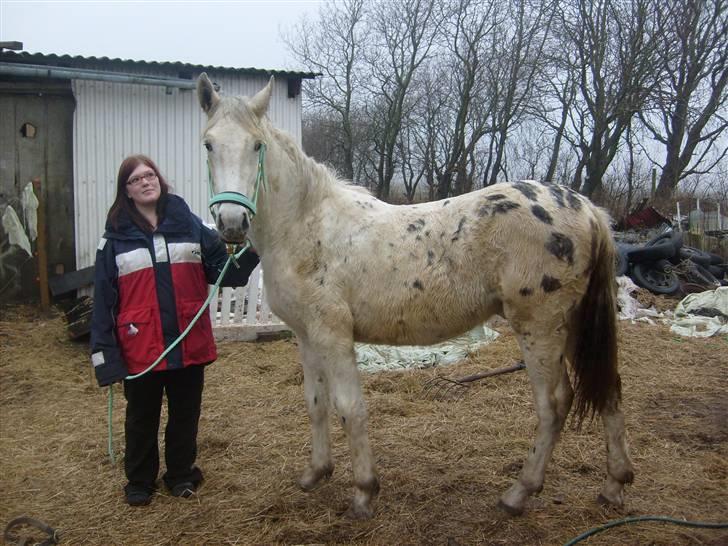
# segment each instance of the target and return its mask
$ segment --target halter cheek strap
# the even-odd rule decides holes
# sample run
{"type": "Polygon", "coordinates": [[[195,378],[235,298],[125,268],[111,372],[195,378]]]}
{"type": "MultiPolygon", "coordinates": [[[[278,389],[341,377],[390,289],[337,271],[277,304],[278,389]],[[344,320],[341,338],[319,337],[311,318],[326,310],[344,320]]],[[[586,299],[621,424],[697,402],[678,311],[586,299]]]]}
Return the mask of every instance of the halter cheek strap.
{"type": "Polygon", "coordinates": [[[210,193],[210,199],[208,205],[214,218],[215,215],[212,205],[223,203],[231,203],[240,205],[246,208],[254,217],[257,212],[257,202],[261,185],[267,191],[267,178],[265,172],[265,156],[267,145],[262,141],[260,145],[255,186],[252,200],[240,192],[227,191],[216,194],[214,192],[212,176],[208,160],[208,178],[210,193]]]}

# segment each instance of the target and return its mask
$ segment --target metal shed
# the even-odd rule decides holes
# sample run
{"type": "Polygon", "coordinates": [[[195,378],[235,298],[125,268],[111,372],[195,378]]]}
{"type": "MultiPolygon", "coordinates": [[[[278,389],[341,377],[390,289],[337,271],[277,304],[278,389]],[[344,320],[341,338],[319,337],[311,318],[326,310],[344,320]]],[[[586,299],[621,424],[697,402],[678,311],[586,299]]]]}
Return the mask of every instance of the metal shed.
{"type": "MultiPolygon", "coordinates": [[[[103,230],[106,212],[113,201],[118,166],[125,156],[135,153],[145,153],[155,160],[176,193],[181,194],[199,216],[209,222],[206,164],[200,139],[205,120],[194,90],[197,75],[205,71],[220,88],[220,93],[230,95],[252,95],[264,86],[271,75],[277,77],[269,114],[275,125],[287,131],[300,143],[301,135],[301,80],[317,76],[312,73],[260,69],[207,66],[173,62],[155,62],[4,51],[0,51],[0,214],[10,205],[20,214],[23,190],[33,178],[40,179],[40,193],[46,205],[48,270],[50,276],[82,269],[93,264],[97,244],[103,230]]],[[[3,231],[0,250],[0,287],[3,299],[36,299],[38,294],[35,260],[14,253],[8,242],[8,234],[3,231]]]]}

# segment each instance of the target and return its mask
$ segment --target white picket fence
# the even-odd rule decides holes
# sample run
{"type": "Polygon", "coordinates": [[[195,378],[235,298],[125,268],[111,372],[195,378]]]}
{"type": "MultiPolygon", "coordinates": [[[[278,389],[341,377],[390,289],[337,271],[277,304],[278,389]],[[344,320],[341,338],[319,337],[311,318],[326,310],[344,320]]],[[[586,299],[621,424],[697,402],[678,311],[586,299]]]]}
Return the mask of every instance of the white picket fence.
{"type": "Polygon", "coordinates": [[[213,298],[210,305],[210,315],[216,340],[224,339],[246,341],[254,340],[261,334],[271,333],[289,330],[288,326],[271,312],[265,294],[262,269],[259,264],[251,274],[248,283],[245,287],[232,288],[228,287],[219,289],[217,298],[213,298]]]}

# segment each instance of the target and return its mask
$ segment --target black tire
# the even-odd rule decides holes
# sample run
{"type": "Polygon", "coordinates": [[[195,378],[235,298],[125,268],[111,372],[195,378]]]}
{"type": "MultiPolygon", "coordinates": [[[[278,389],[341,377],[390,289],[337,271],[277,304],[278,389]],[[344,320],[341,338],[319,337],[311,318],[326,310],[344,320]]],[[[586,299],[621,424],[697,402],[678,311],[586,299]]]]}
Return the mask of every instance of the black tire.
{"type": "Polygon", "coordinates": [[[695,262],[689,261],[690,268],[687,274],[690,281],[708,288],[714,288],[720,285],[720,281],[705,267],[695,262]]]}
{"type": "Polygon", "coordinates": [[[679,255],[681,259],[686,260],[686,259],[705,267],[706,266],[710,265],[711,258],[710,254],[702,251],[693,247],[684,246],[679,250],[679,255]]]}
{"type": "Polygon", "coordinates": [[[644,246],[654,246],[659,244],[663,241],[670,240],[675,248],[676,252],[683,244],[684,233],[677,231],[671,231],[662,234],[654,238],[644,246]]]}
{"type": "Polygon", "coordinates": [[[629,262],[627,254],[630,249],[635,248],[634,245],[632,245],[621,243],[616,244],[615,267],[615,274],[617,277],[628,274],[629,262]]]}
{"type": "Polygon", "coordinates": [[[651,246],[645,246],[636,248],[628,251],[627,256],[630,262],[635,263],[648,263],[655,262],[659,260],[672,258],[675,254],[675,247],[670,239],[664,239],[651,246]]]}
{"type": "Polygon", "coordinates": [[[722,266],[718,265],[709,265],[707,268],[710,273],[717,279],[719,280],[723,278],[725,276],[726,270],[727,269],[722,266]]]}
{"type": "Polygon", "coordinates": [[[638,263],[633,265],[631,276],[637,285],[647,289],[658,294],[674,294],[680,287],[680,281],[673,271],[670,263],[666,260],[661,260],[654,263],[638,263]]]}
{"type": "Polygon", "coordinates": [[[728,264],[728,259],[725,259],[721,256],[717,254],[709,253],[710,259],[710,265],[715,265],[728,264]]]}

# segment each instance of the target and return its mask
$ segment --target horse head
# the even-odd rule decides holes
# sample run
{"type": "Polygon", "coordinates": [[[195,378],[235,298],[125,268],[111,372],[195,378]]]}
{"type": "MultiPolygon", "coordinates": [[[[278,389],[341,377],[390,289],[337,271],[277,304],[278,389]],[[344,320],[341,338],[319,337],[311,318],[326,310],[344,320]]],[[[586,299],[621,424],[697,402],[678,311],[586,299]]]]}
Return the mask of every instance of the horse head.
{"type": "Polygon", "coordinates": [[[275,79],[271,77],[267,85],[253,97],[220,97],[205,72],[198,77],[197,88],[198,98],[203,111],[207,114],[208,122],[201,139],[206,149],[212,188],[214,195],[210,206],[218,230],[225,241],[232,243],[241,243],[246,239],[252,218],[256,212],[256,204],[264,166],[266,144],[261,127],[261,121],[267,112],[275,79]]]}

